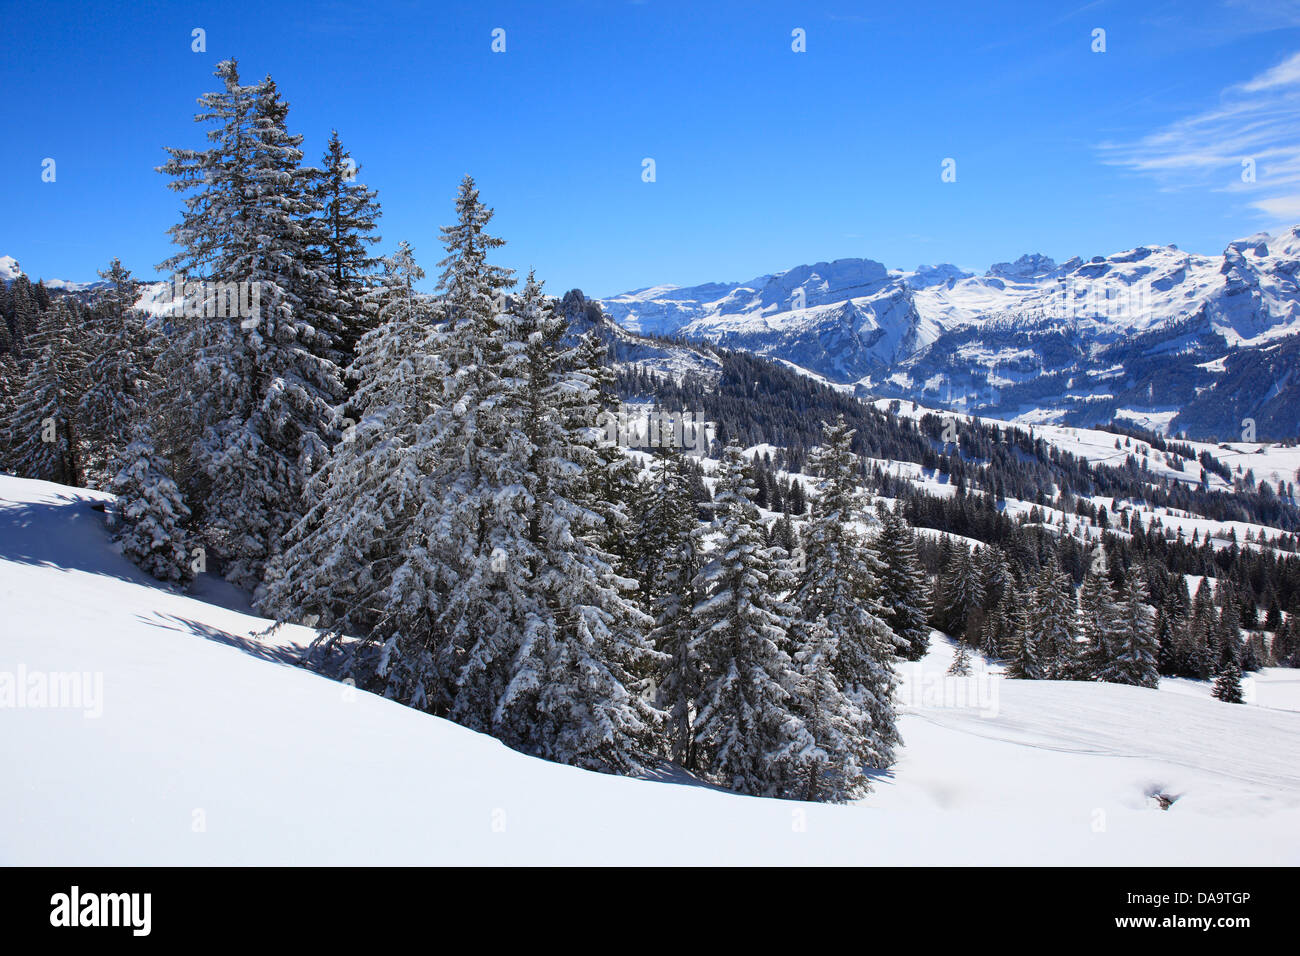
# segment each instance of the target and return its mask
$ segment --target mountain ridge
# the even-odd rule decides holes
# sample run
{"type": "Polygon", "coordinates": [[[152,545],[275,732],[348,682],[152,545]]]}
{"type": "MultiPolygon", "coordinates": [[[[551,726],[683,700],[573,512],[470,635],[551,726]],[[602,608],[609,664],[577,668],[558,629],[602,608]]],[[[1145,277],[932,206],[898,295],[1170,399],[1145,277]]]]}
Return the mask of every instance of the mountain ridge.
{"type": "Polygon", "coordinates": [[[1040,252],[993,264],[980,276],[946,262],[902,272],[870,259],[840,259],[807,264],[741,282],[679,287],[659,285],[598,300],[615,322],[632,331],[710,343],[784,361],[862,396],[914,399],[956,410],[1014,419],[1085,425],[1126,418],[1163,431],[1199,436],[1221,433],[1226,421],[1258,417],[1257,427],[1278,436],[1300,435],[1300,393],[1278,362],[1255,359],[1254,366],[1269,372],[1259,381],[1228,373],[1229,358],[1240,369],[1243,353],[1269,350],[1295,354],[1291,340],[1300,334],[1300,225],[1274,236],[1260,233],[1230,242],[1219,257],[1184,252],[1175,245],[1150,245],[1058,263],[1040,252]]]}

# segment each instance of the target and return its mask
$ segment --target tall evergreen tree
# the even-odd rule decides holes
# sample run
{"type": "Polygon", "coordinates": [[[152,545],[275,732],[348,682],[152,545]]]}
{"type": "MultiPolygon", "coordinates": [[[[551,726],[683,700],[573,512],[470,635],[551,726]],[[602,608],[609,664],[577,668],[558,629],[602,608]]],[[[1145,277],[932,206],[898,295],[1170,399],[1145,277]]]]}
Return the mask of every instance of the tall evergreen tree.
{"type": "Polygon", "coordinates": [[[160,171],[173,177],[170,187],[189,194],[182,220],[171,232],[182,251],[162,265],[197,280],[244,284],[240,295],[246,316],[230,308],[229,286],[204,287],[204,305],[172,318],[175,331],[171,341],[187,373],[169,397],[188,411],[193,454],[201,480],[199,512],[206,535],[232,583],[251,589],[260,583],[266,563],[281,549],[284,536],[305,510],[302,492],[306,481],[325,458],[335,437],[332,406],[343,394],[340,370],[332,359],[338,322],[310,306],[322,279],[319,261],[309,254],[315,205],[301,161],[300,139],[286,130],[287,108],[270,77],[253,86],[241,86],[234,60],[216,67],[225,89],[203,96],[197,122],[213,124],[208,150],[174,149],[160,171]]]}
{"type": "Polygon", "coordinates": [[[970,675],[970,656],[969,647],[966,642],[958,642],[956,652],[952,663],[948,669],[947,673],[951,676],[955,676],[964,677],[970,675]]]}
{"type": "Polygon", "coordinates": [[[782,574],[773,554],[763,543],[751,466],[736,443],[726,447],[718,472],[713,531],[718,543],[697,577],[696,586],[706,596],[694,609],[695,625],[691,637],[705,668],[705,683],[697,705],[696,738],[705,771],[710,777],[733,790],[754,795],[800,797],[805,789],[804,759],[817,745],[798,713],[796,695],[801,677],[789,654],[794,609],[780,598],[772,582],[782,574]]]}
{"type": "Polygon", "coordinates": [[[880,558],[879,583],[884,620],[895,635],[902,640],[901,656],[912,661],[921,660],[928,648],[930,631],[928,620],[926,576],[918,561],[914,532],[908,526],[899,509],[881,509],[881,526],[873,544],[880,558]]]}
{"type": "Polygon", "coordinates": [[[1012,577],[1008,582],[999,605],[986,621],[982,648],[991,657],[1011,658],[1021,647],[1021,638],[1028,626],[1028,599],[1012,577]]]}
{"type": "Polygon", "coordinates": [[[426,707],[432,695],[433,656],[439,641],[436,628],[437,583],[429,578],[408,575],[404,593],[394,593],[394,575],[410,553],[424,553],[411,527],[433,470],[428,422],[439,404],[448,369],[440,354],[441,339],[432,303],[414,287],[423,274],[407,242],[401,242],[396,252],[383,260],[383,278],[367,298],[380,324],[361,339],[349,375],[359,383],[352,401],[359,419],[340,421],[344,434],[321,469],[309,479],[308,498],[315,503],[289,533],[286,549],[270,570],[264,608],[278,618],[318,624],[324,633],[319,648],[329,655],[342,635],[364,636],[366,641],[349,649],[343,674],[412,706],[426,707]]]}
{"type": "Polygon", "coordinates": [[[151,359],[143,315],[134,309],[139,296],[139,284],[115,257],[108,268],[98,274],[110,284],[91,311],[87,345],[88,361],[85,373],[85,387],[78,404],[81,433],[87,445],[88,469],[106,479],[128,441],[133,441],[132,428],[147,393],[151,359]]]}
{"type": "Polygon", "coordinates": [[[693,724],[694,706],[701,692],[703,679],[698,648],[692,642],[692,611],[701,596],[694,590],[704,544],[704,527],[698,523],[684,456],[678,449],[662,449],[652,465],[637,526],[643,557],[638,573],[644,599],[656,621],[650,637],[655,649],[666,656],[657,673],[656,701],[667,715],[668,742],[672,759],[688,769],[697,769],[693,724]]]}
{"type": "Polygon", "coordinates": [[[131,441],[119,456],[121,467],[112,480],[111,491],[117,496],[116,517],[120,525],[117,535],[126,556],[147,573],[161,581],[183,583],[192,577],[190,548],[191,540],[185,525],[190,515],[178,487],[169,474],[171,465],[156,452],[148,425],[142,418],[132,428],[131,441]]]}
{"type": "Polygon", "coordinates": [[[1274,638],[1271,650],[1274,658],[1280,666],[1296,667],[1300,666],[1300,611],[1293,606],[1293,610],[1287,613],[1274,638]]]}
{"type": "Polygon", "coordinates": [[[1079,633],[1083,641],[1077,677],[1082,680],[1099,675],[1107,665],[1114,634],[1120,623],[1120,609],[1115,600],[1106,569],[1104,550],[1099,550],[1084,580],[1079,596],[1079,633]]]}
{"type": "MultiPolygon", "coordinates": [[[[1172,676],[1192,676],[1191,653],[1185,609],[1175,585],[1167,588],[1157,609],[1154,625],[1154,632],[1157,648],[1157,666],[1160,674],[1172,676]]],[[[1174,576],[1178,584],[1182,584],[1182,597],[1187,598],[1185,581],[1180,573],[1174,576]]]]}
{"type": "Polygon", "coordinates": [[[1200,679],[1209,679],[1217,672],[1218,658],[1216,651],[1218,620],[1217,611],[1207,577],[1202,577],[1193,600],[1191,617],[1188,628],[1191,650],[1189,656],[1189,668],[1193,671],[1192,675],[1200,679]]]}
{"type": "MultiPolygon", "coordinates": [[[[647,682],[634,675],[651,672],[656,659],[645,636],[652,619],[640,612],[627,594],[636,584],[617,575],[610,555],[597,548],[592,535],[602,519],[582,504],[583,473],[597,462],[599,437],[591,427],[570,428],[571,421],[591,421],[600,401],[597,384],[582,368],[571,369],[560,346],[566,323],[543,301],[541,287],[530,273],[518,309],[518,339],[524,346],[527,382],[522,403],[522,431],[531,447],[524,482],[528,549],[515,558],[533,606],[521,629],[509,683],[493,715],[494,729],[509,745],[547,758],[594,769],[633,772],[657,746],[662,715],[646,701],[647,682]]],[[[507,327],[511,317],[501,316],[500,325],[507,327]]]]}
{"type": "Polygon", "coordinates": [[[950,634],[960,640],[969,641],[973,625],[977,628],[982,625],[985,596],[982,568],[982,558],[960,548],[943,582],[944,602],[944,620],[950,634]]]}
{"type": "Polygon", "coordinates": [[[1049,563],[1044,565],[1034,592],[1032,620],[1029,625],[1035,636],[1034,642],[1044,679],[1066,679],[1073,673],[1078,650],[1076,646],[1075,632],[1077,611],[1073,589],[1067,576],[1049,563]]]}
{"type": "Polygon", "coordinates": [[[871,541],[856,529],[866,521],[865,506],[859,480],[860,462],[851,449],[855,432],[841,418],[823,427],[823,441],[809,456],[809,466],[819,477],[811,516],[803,534],[805,558],[792,598],[799,610],[796,638],[799,642],[825,644],[817,632],[823,629],[834,638],[833,654],[826,655],[844,695],[859,713],[845,718],[862,722],[854,757],[868,767],[889,767],[898,738],[893,701],[896,680],[892,664],[902,644],[885,620],[885,609],[881,603],[883,564],[871,541]]]}
{"type": "Polygon", "coordinates": [[[1216,651],[1217,664],[1215,672],[1219,673],[1230,657],[1240,667],[1242,657],[1241,620],[1239,613],[1239,606],[1232,587],[1225,581],[1220,581],[1218,594],[1220,611],[1217,626],[1214,632],[1211,645],[1216,651]]]}
{"type": "Polygon", "coordinates": [[[638,467],[624,452],[616,424],[619,403],[614,378],[608,362],[608,346],[593,329],[581,336],[573,352],[574,368],[592,382],[595,389],[595,404],[590,408],[581,408],[580,414],[591,417],[576,420],[571,424],[576,428],[596,426],[602,438],[596,445],[597,457],[586,471],[582,492],[583,504],[601,517],[598,539],[601,548],[612,556],[618,573],[630,577],[636,573],[637,560],[643,546],[636,538],[630,512],[640,493],[638,467]]]}
{"type": "Polygon", "coordinates": [[[1221,666],[1213,688],[1212,694],[1216,699],[1228,703],[1244,703],[1244,696],[1241,684],[1241,671],[1234,657],[1227,657],[1221,666]]]}
{"type": "Polygon", "coordinates": [[[10,420],[15,471],[21,476],[76,486],[82,485],[82,442],[78,428],[77,409],[84,386],[85,359],[79,336],[77,309],[66,299],[61,299],[50,309],[41,313],[37,330],[24,341],[31,356],[17,405],[10,420]]]}
{"type": "Polygon", "coordinates": [[[1038,629],[1026,619],[1013,631],[1014,635],[1006,671],[1008,677],[1019,679],[1036,680],[1047,679],[1050,675],[1050,670],[1044,663],[1039,645],[1040,639],[1038,629]]]}
{"type": "Polygon", "coordinates": [[[350,363],[356,354],[356,345],[361,336],[378,325],[374,311],[365,309],[365,298],[379,261],[368,247],[380,240],[376,232],[381,211],[376,192],[357,180],[360,168],[343,146],[336,130],[331,134],[320,168],[310,170],[312,197],[319,213],[314,222],[313,252],[322,259],[325,279],[319,289],[329,298],[319,306],[336,314],[340,327],[338,346],[344,361],[350,363]]]}
{"type": "Polygon", "coordinates": [[[0,354],[0,410],[3,410],[3,427],[0,427],[0,471],[13,472],[19,471],[15,459],[15,448],[19,435],[16,429],[16,420],[14,414],[18,402],[22,376],[16,358],[11,351],[0,354]]]}
{"type": "Polygon", "coordinates": [[[1135,566],[1130,568],[1122,590],[1115,627],[1105,644],[1105,654],[1096,674],[1100,680],[1153,688],[1158,685],[1157,656],[1158,650],[1150,610],[1146,603],[1146,586],[1143,573],[1135,566]]]}
{"type": "Polygon", "coordinates": [[[503,310],[505,289],[514,284],[507,271],[488,263],[487,253],[505,243],[485,232],[493,212],[481,203],[473,181],[467,176],[457,192],[455,225],[441,227],[446,251],[438,288],[447,318],[444,349],[448,371],[439,403],[429,423],[432,490],[420,505],[415,523],[425,537],[424,549],[411,555],[400,573],[442,581],[438,619],[446,634],[437,669],[442,673],[449,716],[467,726],[490,734],[512,676],[512,661],[533,606],[523,580],[524,558],[530,555],[527,515],[531,505],[526,470],[532,445],[519,428],[529,363],[519,318],[503,310]]]}
{"type": "Polygon", "coordinates": [[[866,794],[868,787],[864,766],[877,757],[869,745],[873,732],[870,715],[861,709],[854,698],[846,695],[837,673],[838,640],[824,618],[796,625],[795,648],[792,657],[800,677],[795,686],[795,706],[814,745],[804,751],[799,762],[803,782],[802,799],[841,802],[866,794]]]}

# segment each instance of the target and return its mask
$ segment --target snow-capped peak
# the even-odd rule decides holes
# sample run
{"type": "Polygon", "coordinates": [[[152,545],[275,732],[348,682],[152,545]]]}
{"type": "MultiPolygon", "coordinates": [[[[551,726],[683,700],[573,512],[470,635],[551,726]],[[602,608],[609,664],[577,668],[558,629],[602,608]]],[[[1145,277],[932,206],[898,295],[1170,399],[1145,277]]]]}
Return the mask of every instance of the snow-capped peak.
{"type": "Polygon", "coordinates": [[[996,263],[990,267],[988,274],[992,276],[1015,279],[1030,279],[1049,275],[1057,271],[1057,265],[1052,258],[1038,253],[1028,253],[1020,257],[1012,263],[1004,262],[996,263]]]}

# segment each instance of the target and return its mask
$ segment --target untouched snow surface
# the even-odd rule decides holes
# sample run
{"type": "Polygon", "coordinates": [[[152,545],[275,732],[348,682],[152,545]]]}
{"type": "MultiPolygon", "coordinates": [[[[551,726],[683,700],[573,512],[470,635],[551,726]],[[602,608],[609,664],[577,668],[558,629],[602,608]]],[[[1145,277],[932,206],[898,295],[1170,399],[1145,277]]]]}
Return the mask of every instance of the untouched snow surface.
{"type": "Polygon", "coordinates": [[[945,678],[952,647],[941,635],[921,665],[902,665],[902,758],[856,806],[824,806],[740,797],[674,777],[665,782],[617,778],[551,764],[510,751],[494,740],[305,671],[291,662],[310,632],[290,626],[259,640],[268,623],[241,610],[239,596],[207,580],[190,597],[157,587],[112,550],[102,515],[90,507],[106,495],[0,476],[0,685],[73,677],[103,689],[89,707],[33,706],[33,699],[0,698],[0,864],[477,863],[1297,864],[1300,860],[1299,687],[1292,672],[1267,671],[1271,693],[1248,707],[1222,704],[1182,685],[1171,692],[1104,685],[1005,681],[994,667],[968,679],[945,678]],[[1166,812],[1149,795],[1158,792],[1177,798],[1166,812]]]}

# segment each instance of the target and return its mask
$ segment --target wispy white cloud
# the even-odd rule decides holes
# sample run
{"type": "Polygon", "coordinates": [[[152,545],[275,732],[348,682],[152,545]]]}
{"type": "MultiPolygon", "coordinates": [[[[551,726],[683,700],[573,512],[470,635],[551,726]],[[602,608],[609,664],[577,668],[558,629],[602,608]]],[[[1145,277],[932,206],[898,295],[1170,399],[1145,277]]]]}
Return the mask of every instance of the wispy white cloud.
{"type": "Polygon", "coordinates": [[[1248,80],[1223,90],[1218,105],[1170,124],[1132,142],[1103,142],[1099,147],[1103,162],[1149,175],[1163,190],[1196,188],[1240,193],[1248,206],[1275,221],[1300,221],[1300,51],[1274,66],[1248,80]]]}
{"type": "Polygon", "coordinates": [[[1292,223],[1300,222],[1300,195],[1295,195],[1268,199],[1258,200],[1253,205],[1270,215],[1279,220],[1292,223]]]}
{"type": "Polygon", "coordinates": [[[1281,63],[1240,87],[1244,92],[1256,92],[1273,89],[1282,86],[1293,86],[1300,82],[1300,53],[1296,53],[1281,63]]]}

